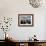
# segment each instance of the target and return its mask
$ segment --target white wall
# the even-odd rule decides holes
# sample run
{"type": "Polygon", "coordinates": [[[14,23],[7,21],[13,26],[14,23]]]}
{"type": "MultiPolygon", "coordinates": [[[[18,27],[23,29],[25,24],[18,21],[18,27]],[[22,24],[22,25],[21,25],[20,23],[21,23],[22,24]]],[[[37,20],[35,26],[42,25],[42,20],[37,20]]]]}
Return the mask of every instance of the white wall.
{"type": "MultiPolygon", "coordinates": [[[[26,40],[30,37],[31,37],[35,34],[36,34],[38,39],[41,40],[45,40],[46,39],[45,36],[46,36],[45,33],[46,35],[45,30],[45,19],[46,11],[46,7],[45,9],[46,6],[44,6],[39,8],[34,8],[30,6],[32,5],[30,5],[28,0],[0,0],[0,17],[6,16],[7,17],[12,17],[13,19],[12,26],[10,30],[11,31],[8,31],[12,36],[18,40],[26,40]],[[18,14],[34,14],[34,26],[32,27],[18,27],[18,14]]],[[[3,32],[1,31],[0,30],[0,35],[3,35],[1,33],[3,32]]],[[[1,39],[4,37],[0,36],[0,40],[1,39]]]]}

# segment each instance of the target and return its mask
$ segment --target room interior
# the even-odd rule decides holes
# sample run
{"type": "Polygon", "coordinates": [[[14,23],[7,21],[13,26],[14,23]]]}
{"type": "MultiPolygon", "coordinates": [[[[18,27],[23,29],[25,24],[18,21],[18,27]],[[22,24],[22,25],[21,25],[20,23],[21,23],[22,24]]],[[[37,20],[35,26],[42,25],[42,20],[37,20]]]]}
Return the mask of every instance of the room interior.
{"type": "Polygon", "coordinates": [[[46,18],[46,1],[44,0],[42,0],[40,3],[40,0],[35,1],[37,0],[0,0],[0,45],[5,46],[46,46],[46,20],[45,22],[46,18]]]}

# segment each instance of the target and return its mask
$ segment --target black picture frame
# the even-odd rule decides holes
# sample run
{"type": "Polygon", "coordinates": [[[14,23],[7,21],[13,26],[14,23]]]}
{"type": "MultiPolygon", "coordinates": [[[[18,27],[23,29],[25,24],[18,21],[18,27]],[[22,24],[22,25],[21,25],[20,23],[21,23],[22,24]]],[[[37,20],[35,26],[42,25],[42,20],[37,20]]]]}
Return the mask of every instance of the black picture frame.
{"type": "Polygon", "coordinates": [[[21,27],[25,26],[23,27],[29,27],[27,26],[31,27],[29,26],[34,26],[34,14],[18,14],[18,26],[23,26],[21,27]]]}

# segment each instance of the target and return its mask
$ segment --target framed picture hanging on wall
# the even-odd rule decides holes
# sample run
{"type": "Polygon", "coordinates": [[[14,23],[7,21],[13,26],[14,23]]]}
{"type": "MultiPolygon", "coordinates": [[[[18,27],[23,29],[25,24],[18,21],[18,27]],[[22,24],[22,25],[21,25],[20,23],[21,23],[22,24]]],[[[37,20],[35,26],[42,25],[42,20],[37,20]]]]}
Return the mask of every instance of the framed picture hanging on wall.
{"type": "Polygon", "coordinates": [[[18,26],[27,26],[25,27],[29,26],[33,26],[34,24],[34,15],[32,14],[18,14],[18,26]]]}

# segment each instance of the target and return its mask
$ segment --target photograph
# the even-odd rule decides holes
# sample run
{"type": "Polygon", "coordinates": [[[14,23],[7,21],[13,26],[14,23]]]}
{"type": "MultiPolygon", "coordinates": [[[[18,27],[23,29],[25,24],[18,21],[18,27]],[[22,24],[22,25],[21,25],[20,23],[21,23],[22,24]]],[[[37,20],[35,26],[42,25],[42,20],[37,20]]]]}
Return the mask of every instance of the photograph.
{"type": "Polygon", "coordinates": [[[33,14],[18,14],[18,26],[33,26],[33,14]]]}

